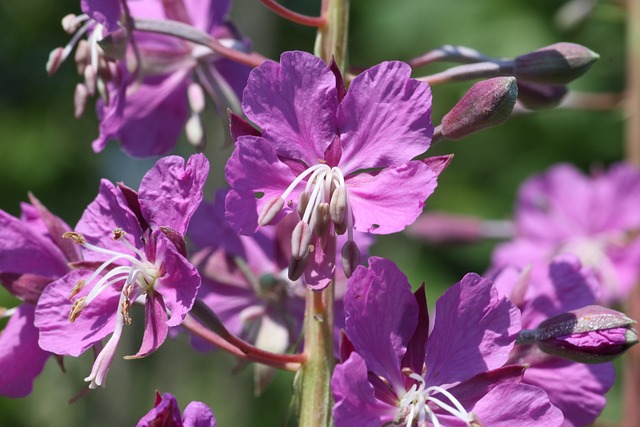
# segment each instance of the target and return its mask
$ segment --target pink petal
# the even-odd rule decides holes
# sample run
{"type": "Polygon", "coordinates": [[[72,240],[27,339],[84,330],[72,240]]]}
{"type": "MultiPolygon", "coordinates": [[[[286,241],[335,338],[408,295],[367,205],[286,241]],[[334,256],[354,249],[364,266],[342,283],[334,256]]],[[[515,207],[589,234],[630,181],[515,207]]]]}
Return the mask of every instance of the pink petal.
{"type": "Polygon", "coordinates": [[[184,159],[177,156],[170,156],[160,159],[153,168],[146,173],[141,182],[139,192],[139,200],[143,216],[153,226],[168,226],[183,235],[185,234],[190,220],[203,198],[203,187],[209,171],[209,162],[203,154],[197,154],[190,157],[185,165],[184,159]]]}
{"type": "Polygon", "coordinates": [[[337,133],[335,114],[338,106],[335,76],[322,60],[306,52],[294,51],[281,54],[280,64],[268,61],[253,70],[250,74],[243,98],[243,109],[249,119],[258,125],[263,130],[263,137],[272,144],[279,156],[302,160],[309,166],[316,164],[319,159],[323,159],[325,151],[337,133]]]}
{"type": "Polygon", "coordinates": [[[403,165],[386,168],[377,174],[362,173],[352,177],[348,177],[346,182],[349,200],[353,213],[355,230],[379,234],[388,234],[400,231],[414,222],[421,213],[426,199],[431,195],[437,186],[436,175],[428,166],[419,161],[412,161],[403,165]]]}
{"type": "Polygon", "coordinates": [[[411,70],[407,64],[395,61],[382,63],[358,75],[351,84],[346,96],[338,108],[337,114],[343,152],[339,167],[346,174],[363,169],[402,165],[428,149],[430,144],[433,131],[431,123],[431,92],[428,84],[410,78],[411,70]]]}

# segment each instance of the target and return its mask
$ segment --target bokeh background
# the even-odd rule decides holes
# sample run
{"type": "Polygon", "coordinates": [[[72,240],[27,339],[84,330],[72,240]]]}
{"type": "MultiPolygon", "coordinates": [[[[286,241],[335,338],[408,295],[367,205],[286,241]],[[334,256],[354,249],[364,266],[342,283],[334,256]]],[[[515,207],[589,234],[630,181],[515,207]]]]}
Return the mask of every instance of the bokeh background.
{"type": "MultiPolygon", "coordinates": [[[[123,182],[134,188],[155,159],[141,161],[127,158],[115,143],[96,156],[89,146],[97,134],[97,122],[91,106],[80,121],[73,118],[73,90],[78,78],[73,63],[66,62],[55,76],[49,78],[44,70],[49,52],[70,39],[59,24],[63,15],[80,12],[78,0],[4,0],[0,5],[0,208],[15,215],[30,190],[52,211],[73,225],[96,194],[100,177],[123,182]]],[[[493,56],[512,57],[558,41],[581,43],[602,55],[587,75],[571,85],[573,90],[618,93],[624,88],[624,12],[616,2],[600,1],[588,21],[569,29],[557,25],[557,10],[565,3],[554,0],[459,0],[452,2],[432,0],[354,0],[351,9],[349,57],[352,67],[366,67],[387,59],[407,60],[446,43],[469,46],[493,56]]],[[[235,373],[232,357],[221,353],[194,353],[184,336],[168,342],[152,356],[139,361],[116,360],[109,374],[107,389],[98,389],[71,406],[67,401],[80,390],[93,362],[91,355],[65,359],[66,374],[50,359],[31,396],[16,400],[0,398],[0,426],[131,426],[152,407],[155,390],[174,393],[182,409],[192,400],[202,400],[213,408],[220,426],[285,425],[290,406],[292,374],[279,374],[274,384],[258,399],[253,394],[251,368],[235,373]]],[[[457,142],[444,141],[429,151],[433,154],[455,153],[455,159],[440,179],[438,188],[427,204],[426,210],[441,210],[498,219],[510,219],[516,188],[530,174],[540,172],[557,162],[572,162],[584,170],[618,161],[623,157],[623,110],[583,111],[560,109],[514,117],[506,124],[457,142]]],[[[400,234],[379,239],[372,252],[395,260],[415,286],[425,280],[432,305],[442,291],[470,271],[482,273],[487,268],[494,241],[462,246],[433,246],[400,234]]],[[[243,32],[253,39],[254,49],[275,60],[283,50],[312,50],[315,31],[286,22],[270,12],[255,0],[235,0],[232,17],[243,32]]],[[[210,189],[222,184],[224,163],[231,152],[223,123],[210,108],[207,125],[209,138],[207,153],[213,164],[210,189]]],[[[434,88],[433,118],[436,125],[471,84],[460,83],[434,88]]],[[[134,353],[142,334],[135,326],[128,329],[118,351],[122,355],[134,353]]],[[[312,15],[318,14],[320,0],[282,0],[290,8],[312,15]]],[[[603,418],[614,421],[619,413],[619,397],[614,389],[603,418]]],[[[12,306],[16,302],[0,288],[0,306],[12,306]]],[[[187,155],[192,151],[185,141],[179,143],[178,153],[187,155]]],[[[433,66],[420,72],[434,72],[443,66],[433,66]]]]}

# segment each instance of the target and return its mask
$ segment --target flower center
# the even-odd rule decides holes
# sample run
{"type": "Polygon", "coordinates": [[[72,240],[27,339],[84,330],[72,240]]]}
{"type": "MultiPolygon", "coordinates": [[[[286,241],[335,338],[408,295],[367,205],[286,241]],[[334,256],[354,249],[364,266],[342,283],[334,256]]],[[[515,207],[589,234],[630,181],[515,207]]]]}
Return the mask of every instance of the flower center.
{"type": "Polygon", "coordinates": [[[347,233],[348,239],[342,249],[343,268],[347,277],[351,276],[352,271],[359,262],[360,254],[353,238],[353,217],[344,175],[338,167],[331,167],[323,163],[310,167],[296,177],[281,195],[270,200],[264,205],[258,219],[259,225],[264,226],[272,222],[284,207],[285,201],[294,190],[306,180],[305,187],[298,199],[297,210],[301,219],[292,232],[292,257],[288,273],[291,280],[297,280],[302,274],[309,258],[309,254],[313,252],[312,236],[321,238],[330,234],[332,223],[334,232],[340,235],[347,233]]]}
{"type": "Polygon", "coordinates": [[[137,297],[154,292],[154,285],[159,275],[159,269],[146,258],[145,254],[129,242],[126,238],[126,233],[120,228],[115,228],[113,232],[113,238],[135,254],[135,256],[126,253],[100,247],[87,243],[83,235],[75,232],[66,232],[63,237],[72,239],[86,249],[95,252],[110,255],[109,259],[101,264],[88,278],[80,280],[71,291],[70,299],[78,293],[85,285],[94,283],[92,288],[88,295],[77,299],[74,303],[69,316],[70,321],[74,321],[80,314],[82,310],[94,300],[106,289],[110,286],[125,281],[122,289],[121,310],[128,325],[131,321],[128,312],[131,301],[135,301],[137,297]],[[108,269],[108,273],[102,273],[108,269]],[[127,265],[122,265],[123,261],[127,265]]]}
{"type": "Polygon", "coordinates": [[[427,387],[423,377],[415,373],[411,373],[409,377],[417,381],[405,394],[400,401],[398,413],[393,423],[399,425],[403,423],[406,427],[416,426],[419,427],[427,427],[429,422],[435,427],[441,427],[441,424],[434,410],[433,405],[464,422],[467,427],[475,427],[480,425],[474,414],[467,412],[461,404],[453,395],[443,388],[438,386],[433,386],[427,387]],[[442,400],[443,397],[450,402],[448,403],[442,400]]]}

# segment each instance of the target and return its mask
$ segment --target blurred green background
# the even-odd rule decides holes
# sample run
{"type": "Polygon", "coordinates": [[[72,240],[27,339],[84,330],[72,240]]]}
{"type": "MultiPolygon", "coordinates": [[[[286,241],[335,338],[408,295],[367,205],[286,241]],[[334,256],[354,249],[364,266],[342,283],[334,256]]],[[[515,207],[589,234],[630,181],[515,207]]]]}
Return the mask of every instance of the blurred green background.
{"type": "MultiPolygon", "coordinates": [[[[101,176],[135,187],[154,160],[137,161],[125,157],[114,142],[99,156],[91,152],[90,143],[97,134],[97,121],[90,105],[81,120],[73,119],[73,89],[78,79],[72,62],[65,63],[54,77],[47,77],[45,67],[49,51],[69,41],[59,24],[63,15],[79,12],[79,1],[7,0],[0,4],[0,208],[15,215],[30,190],[52,211],[73,225],[96,193],[101,176]]],[[[561,3],[556,0],[521,1],[505,0],[458,0],[453,3],[433,0],[352,1],[349,56],[353,67],[366,67],[387,59],[410,59],[444,43],[470,46],[493,56],[512,57],[558,41],[581,43],[602,55],[587,75],[570,86],[574,90],[618,93],[624,86],[624,13],[612,3],[601,1],[588,21],[572,30],[559,30],[553,19],[561,3]]],[[[92,357],[88,354],[78,359],[66,358],[66,375],[50,360],[30,397],[17,400],[0,398],[0,426],[131,426],[152,407],[155,389],[175,394],[182,409],[192,400],[202,400],[213,408],[220,426],[284,425],[289,405],[292,375],[282,374],[260,399],[253,396],[251,369],[231,374],[235,362],[224,353],[204,354],[192,352],[185,337],[168,341],[158,352],[141,361],[115,361],[108,378],[108,385],[70,406],[67,401],[84,386],[82,379],[89,373],[92,357]]],[[[524,178],[557,162],[572,162],[582,168],[613,163],[623,157],[623,118],[621,110],[599,112],[556,110],[515,117],[504,125],[456,142],[443,142],[429,152],[433,154],[455,153],[454,161],[440,179],[436,194],[429,199],[427,208],[492,218],[510,218],[515,191],[524,178]]],[[[431,304],[445,288],[470,271],[482,273],[487,267],[493,242],[462,246],[431,246],[402,235],[381,237],[372,252],[395,260],[416,286],[425,279],[431,304]]],[[[256,0],[236,0],[232,16],[242,31],[254,40],[254,49],[276,60],[283,50],[312,50],[315,33],[274,16],[256,0]]],[[[222,122],[209,110],[207,155],[213,160],[211,189],[222,182],[224,164],[229,154],[222,122]]],[[[433,122],[437,124],[471,84],[458,84],[434,88],[433,122]]],[[[126,333],[118,354],[132,354],[137,348],[142,333],[134,327],[126,333]]],[[[318,13],[320,0],[281,1],[297,11],[313,15],[318,13]]],[[[615,420],[619,402],[614,394],[604,417],[615,420]]],[[[12,306],[15,302],[5,293],[0,293],[0,306],[12,306]]],[[[178,151],[183,154],[191,152],[185,141],[181,141],[178,151]]],[[[441,70],[437,65],[422,72],[441,70]]]]}

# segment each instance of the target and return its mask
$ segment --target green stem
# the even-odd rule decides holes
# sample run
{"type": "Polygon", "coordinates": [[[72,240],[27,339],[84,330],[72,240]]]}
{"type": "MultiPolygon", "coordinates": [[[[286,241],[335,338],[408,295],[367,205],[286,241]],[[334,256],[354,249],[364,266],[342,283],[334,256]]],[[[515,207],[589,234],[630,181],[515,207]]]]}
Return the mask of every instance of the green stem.
{"type": "Polygon", "coordinates": [[[319,27],[315,44],[315,55],[323,59],[328,63],[334,58],[340,70],[345,71],[348,33],[349,4],[349,0],[322,0],[321,16],[325,21],[325,25],[319,27]]]}
{"type": "Polygon", "coordinates": [[[333,345],[333,310],[334,286],[332,282],[324,291],[317,291],[307,290],[305,318],[305,341],[304,352],[307,358],[300,372],[300,410],[299,427],[328,427],[332,425],[332,408],[333,404],[330,386],[330,382],[335,360],[333,345]]]}

